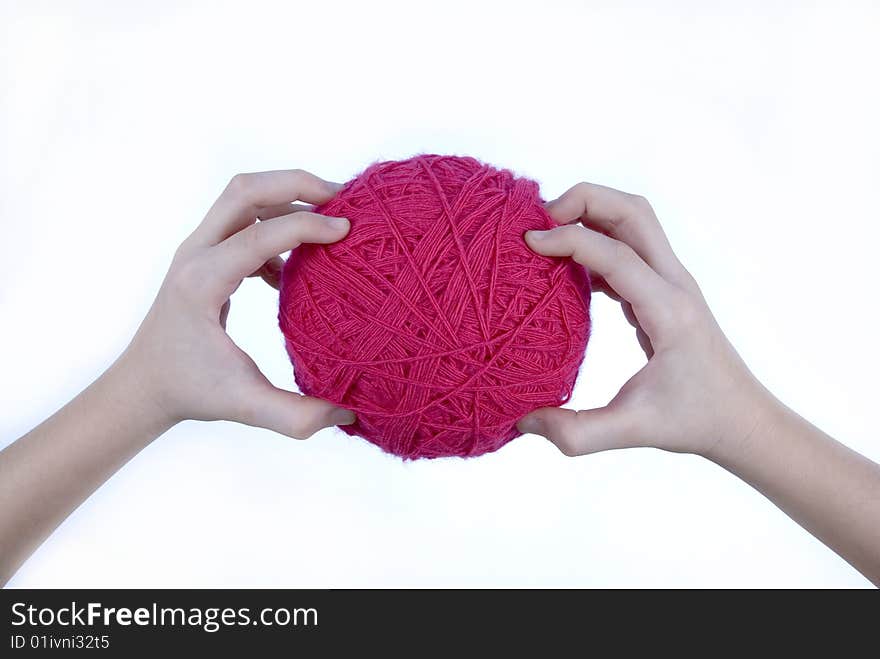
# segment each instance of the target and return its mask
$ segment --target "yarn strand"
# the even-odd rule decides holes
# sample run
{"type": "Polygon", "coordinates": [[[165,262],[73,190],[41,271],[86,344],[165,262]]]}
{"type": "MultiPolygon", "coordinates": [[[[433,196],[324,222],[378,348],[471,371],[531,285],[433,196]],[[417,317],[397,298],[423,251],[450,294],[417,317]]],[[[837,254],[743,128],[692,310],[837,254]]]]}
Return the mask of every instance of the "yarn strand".
{"type": "Polygon", "coordinates": [[[352,224],[348,236],[336,245],[304,245],[291,254],[282,275],[279,321],[300,390],[355,411],[358,422],[341,428],[406,459],[479,455],[496,450],[517,436],[516,421],[537,407],[563,404],[571,396],[590,333],[588,274],[575,262],[536,255],[522,241],[526,230],[552,228],[536,183],[466,157],[421,155],[407,160],[377,163],[343,186],[337,197],[315,210],[324,214],[347,217],[352,224]]]}

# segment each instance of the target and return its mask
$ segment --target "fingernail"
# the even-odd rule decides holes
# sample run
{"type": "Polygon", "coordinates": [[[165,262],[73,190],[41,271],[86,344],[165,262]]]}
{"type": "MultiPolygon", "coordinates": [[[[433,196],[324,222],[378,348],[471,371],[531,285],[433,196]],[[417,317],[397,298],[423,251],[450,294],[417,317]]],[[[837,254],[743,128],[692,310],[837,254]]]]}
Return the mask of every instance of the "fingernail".
{"type": "Polygon", "coordinates": [[[326,221],[333,229],[340,231],[346,231],[350,228],[350,223],[348,219],[340,217],[328,217],[326,221]]]}
{"type": "Polygon", "coordinates": [[[532,230],[526,232],[525,236],[533,240],[539,241],[545,239],[550,232],[549,230],[532,230]]]}
{"type": "Polygon", "coordinates": [[[331,413],[328,420],[334,425],[350,425],[356,421],[356,415],[350,410],[342,408],[335,408],[331,413]]]}
{"type": "Polygon", "coordinates": [[[526,416],[517,423],[518,430],[522,433],[528,433],[542,435],[544,434],[545,427],[543,422],[539,417],[533,416],[526,416]]]}

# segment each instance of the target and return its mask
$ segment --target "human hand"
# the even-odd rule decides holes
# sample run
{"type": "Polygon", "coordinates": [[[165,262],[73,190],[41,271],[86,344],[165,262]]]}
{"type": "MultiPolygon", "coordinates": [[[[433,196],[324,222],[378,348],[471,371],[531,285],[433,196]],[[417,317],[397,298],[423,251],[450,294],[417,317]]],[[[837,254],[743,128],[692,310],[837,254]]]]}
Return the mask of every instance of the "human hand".
{"type": "Polygon", "coordinates": [[[746,438],[775,401],[753,376],[719,328],[695,281],[675,256],[651,206],[644,198],[589,183],[580,183],[546,206],[549,214],[561,226],[550,230],[526,232],[527,246],[542,256],[571,257],[590,271],[593,287],[620,301],[627,320],[636,328],[637,338],[649,362],[627,382],[606,407],[581,411],[548,407],[534,411],[519,421],[519,430],[547,436],[564,454],[574,456],[610,449],[645,446],[709,456],[746,438]]]}
{"type": "Polygon", "coordinates": [[[198,227],[179,247],[156,299],[131,344],[114,368],[127,368],[137,374],[145,396],[151,397],[170,424],[185,419],[214,420],[224,419],[266,428],[296,438],[306,438],[325,426],[353,424],[355,415],[326,401],[278,389],[267,380],[250,357],[235,345],[225,330],[231,296],[246,276],[258,275],[277,288],[283,262],[279,255],[306,242],[328,244],[341,240],[349,231],[347,219],[327,217],[311,212],[311,207],[291,204],[298,199],[312,205],[326,202],[336,194],[339,186],[299,170],[239,174],[234,177],[198,227]]]}

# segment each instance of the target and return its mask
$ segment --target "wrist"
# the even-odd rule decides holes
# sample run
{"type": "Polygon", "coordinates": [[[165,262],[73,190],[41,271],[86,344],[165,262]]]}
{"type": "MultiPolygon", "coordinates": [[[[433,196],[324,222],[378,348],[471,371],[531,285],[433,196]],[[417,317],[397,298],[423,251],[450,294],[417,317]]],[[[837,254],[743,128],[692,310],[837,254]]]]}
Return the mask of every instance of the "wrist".
{"type": "Polygon", "coordinates": [[[125,410],[127,423],[141,441],[145,445],[181,421],[163,404],[160,387],[150,375],[150,369],[141,364],[135,356],[126,350],[99,379],[95,384],[105,390],[103,398],[112,407],[107,413],[112,414],[117,410],[125,410]]]}
{"type": "Polygon", "coordinates": [[[730,418],[722,424],[724,428],[717,439],[698,453],[702,456],[729,470],[751,459],[761,444],[774,434],[775,430],[784,419],[786,409],[769,391],[756,382],[753,391],[746,395],[740,405],[730,408],[730,418]]]}

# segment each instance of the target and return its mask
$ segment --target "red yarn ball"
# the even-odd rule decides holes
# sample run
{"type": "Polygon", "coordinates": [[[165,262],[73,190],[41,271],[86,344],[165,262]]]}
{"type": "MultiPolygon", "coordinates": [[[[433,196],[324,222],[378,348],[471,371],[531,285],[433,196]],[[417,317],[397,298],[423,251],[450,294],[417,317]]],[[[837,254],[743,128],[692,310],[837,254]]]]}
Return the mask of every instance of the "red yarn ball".
{"type": "Polygon", "coordinates": [[[374,164],[344,187],[335,198],[316,211],[351,220],[348,237],[330,246],[304,245],[293,252],[283,271],[279,319],[300,390],[355,411],[358,421],[342,430],[363,437],[392,453],[408,458],[479,455],[497,449],[518,435],[515,421],[538,407],[560,405],[570,396],[588,342],[590,286],[584,269],[569,260],[538,256],[524,244],[525,231],[555,226],[544,209],[536,183],[465,157],[422,155],[407,160],[374,164]]]}

